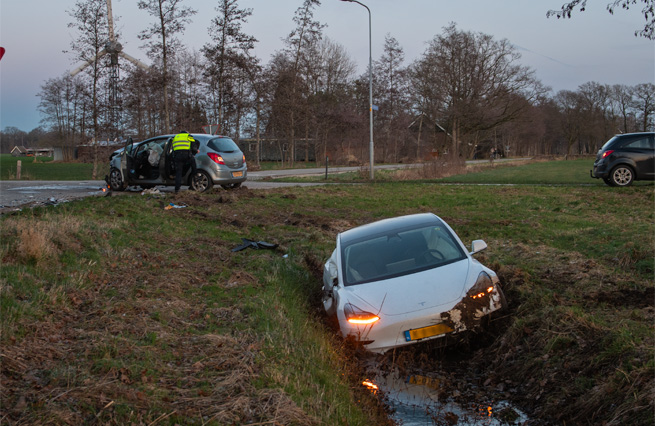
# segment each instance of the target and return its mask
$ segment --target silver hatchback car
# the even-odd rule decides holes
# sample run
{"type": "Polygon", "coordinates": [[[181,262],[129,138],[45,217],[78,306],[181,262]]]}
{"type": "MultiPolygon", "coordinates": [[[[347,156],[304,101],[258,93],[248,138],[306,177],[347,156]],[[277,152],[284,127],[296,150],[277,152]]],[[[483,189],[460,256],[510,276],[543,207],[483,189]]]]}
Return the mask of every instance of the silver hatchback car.
{"type": "MultiPolygon", "coordinates": [[[[113,153],[110,159],[110,174],[105,178],[110,189],[120,191],[125,190],[128,186],[137,185],[143,188],[151,188],[159,185],[170,186],[175,186],[175,163],[173,159],[172,139],[175,135],[162,135],[136,143],[128,143],[126,147],[113,153]]],[[[197,171],[195,176],[191,176],[191,166],[183,171],[183,183],[196,191],[203,192],[209,190],[215,185],[220,185],[226,189],[239,187],[247,178],[247,167],[245,156],[233,140],[224,136],[201,134],[192,134],[193,138],[200,143],[195,159],[197,171]]]]}

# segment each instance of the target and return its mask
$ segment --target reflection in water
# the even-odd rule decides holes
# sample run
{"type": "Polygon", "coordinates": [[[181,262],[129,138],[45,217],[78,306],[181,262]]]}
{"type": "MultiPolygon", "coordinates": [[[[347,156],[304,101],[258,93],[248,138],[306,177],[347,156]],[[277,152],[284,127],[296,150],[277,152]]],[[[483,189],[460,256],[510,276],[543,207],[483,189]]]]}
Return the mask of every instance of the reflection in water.
{"type": "Polygon", "coordinates": [[[387,405],[394,410],[393,419],[403,425],[409,426],[430,425],[487,425],[491,426],[512,424],[517,425],[525,423],[528,419],[524,414],[511,407],[505,402],[486,404],[474,403],[469,407],[464,407],[452,401],[448,396],[444,397],[439,379],[420,375],[400,375],[396,370],[386,375],[379,374],[374,381],[367,381],[363,384],[376,393],[378,387],[384,394],[387,405]],[[506,412],[510,410],[513,414],[513,419],[504,418],[499,420],[497,413],[506,412]],[[440,401],[439,395],[440,391],[442,392],[440,401]],[[374,388],[368,385],[378,386],[374,388]]]}
{"type": "Polygon", "coordinates": [[[367,380],[365,380],[361,383],[370,390],[373,391],[374,394],[377,393],[378,388],[379,389],[377,385],[371,381],[367,380]]]}

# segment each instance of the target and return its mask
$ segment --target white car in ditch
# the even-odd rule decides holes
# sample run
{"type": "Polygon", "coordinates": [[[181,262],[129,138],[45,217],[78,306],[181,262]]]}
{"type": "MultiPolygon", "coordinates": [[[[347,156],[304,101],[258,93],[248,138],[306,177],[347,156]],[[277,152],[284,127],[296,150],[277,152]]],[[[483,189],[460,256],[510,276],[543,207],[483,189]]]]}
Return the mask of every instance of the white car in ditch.
{"type": "Polygon", "coordinates": [[[394,348],[478,328],[483,317],[503,308],[506,303],[496,274],[472,257],[487,247],[483,240],[473,240],[470,253],[455,233],[442,219],[430,212],[387,219],[350,229],[337,235],[336,248],[324,266],[323,281],[323,304],[327,314],[336,316],[342,335],[346,338],[352,338],[369,351],[381,353],[394,348]]]}

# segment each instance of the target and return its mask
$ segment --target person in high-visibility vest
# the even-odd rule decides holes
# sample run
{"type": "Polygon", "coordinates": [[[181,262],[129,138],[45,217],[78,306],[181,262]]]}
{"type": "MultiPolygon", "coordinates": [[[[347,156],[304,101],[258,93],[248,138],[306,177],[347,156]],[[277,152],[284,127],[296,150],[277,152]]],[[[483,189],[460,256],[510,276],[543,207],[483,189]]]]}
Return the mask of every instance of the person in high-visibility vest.
{"type": "Polygon", "coordinates": [[[192,150],[192,143],[196,144],[195,140],[188,132],[184,131],[175,135],[172,142],[176,173],[175,174],[175,193],[179,192],[181,186],[183,174],[185,167],[190,164],[192,171],[192,178],[196,173],[196,165],[192,150]]]}

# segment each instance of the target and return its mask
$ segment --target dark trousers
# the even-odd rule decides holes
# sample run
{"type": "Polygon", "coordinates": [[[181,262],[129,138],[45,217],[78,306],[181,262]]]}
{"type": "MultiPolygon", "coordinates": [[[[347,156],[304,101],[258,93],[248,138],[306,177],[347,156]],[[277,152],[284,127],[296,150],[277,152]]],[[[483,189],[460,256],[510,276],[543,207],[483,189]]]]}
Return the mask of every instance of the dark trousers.
{"type": "Polygon", "coordinates": [[[175,192],[179,191],[182,183],[182,178],[186,167],[189,163],[192,171],[191,175],[193,177],[196,173],[196,169],[195,158],[191,154],[190,150],[179,150],[174,152],[174,157],[176,173],[175,174],[175,192]]]}

